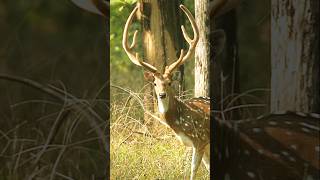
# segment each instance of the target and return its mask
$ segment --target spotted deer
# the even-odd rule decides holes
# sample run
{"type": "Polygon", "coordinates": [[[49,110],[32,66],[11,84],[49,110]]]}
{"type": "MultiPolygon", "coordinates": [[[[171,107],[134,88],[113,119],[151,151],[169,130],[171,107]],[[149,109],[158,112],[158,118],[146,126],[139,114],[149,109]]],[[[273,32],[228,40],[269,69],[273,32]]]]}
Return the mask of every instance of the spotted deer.
{"type": "Polygon", "coordinates": [[[319,162],[320,148],[319,144],[320,126],[320,115],[315,113],[308,114],[293,112],[280,112],[272,114],[265,115],[257,118],[239,121],[234,121],[222,120],[218,114],[212,122],[214,127],[213,136],[213,147],[214,153],[213,157],[214,167],[214,176],[218,179],[242,180],[243,179],[248,180],[252,179],[263,180],[267,179],[270,180],[301,180],[306,179],[311,180],[315,180],[319,179],[319,162]]]}
{"type": "Polygon", "coordinates": [[[149,80],[153,82],[158,105],[159,115],[162,123],[163,123],[171,128],[179,139],[187,146],[193,147],[191,171],[190,179],[194,179],[198,168],[202,160],[209,171],[210,159],[210,129],[209,106],[203,107],[192,106],[192,103],[196,103],[208,105],[210,104],[209,100],[202,98],[195,98],[185,101],[183,101],[176,97],[171,86],[172,78],[172,73],[181,65],[190,58],[197,44],[199,37],[199,31],[194,18],[189,10],[184,5],[180,5],[181,10],[185,13],[191,24],[194,34],[193,38],[190,37],[185,30],[184,26],[181,26],[182,32],[185,39],[189,45],[188,51],[181,50],[179,58],[175,62],[170,65],[166,66],[165,70],[163,73],[153,66],[140,59],[138,53],[133,52],[133,49],[136,44],[136,39],[138,31],[135,31],[132,44],[129,47],[128,40],[128,31],[133,19],[140,6],[136,6],[128,18],[124,28],[123,37],[123,47],[130,60],[135,64],[144,68],[148,72],[144,74],[149,80]]]}

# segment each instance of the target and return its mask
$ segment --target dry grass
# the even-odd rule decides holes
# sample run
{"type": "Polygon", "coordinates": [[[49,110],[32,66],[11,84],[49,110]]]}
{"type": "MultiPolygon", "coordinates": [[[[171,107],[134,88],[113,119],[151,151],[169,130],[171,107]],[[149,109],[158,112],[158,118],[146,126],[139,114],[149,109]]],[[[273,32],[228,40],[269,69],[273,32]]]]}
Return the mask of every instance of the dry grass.
{"type": "MultiPolygon", "coordinates": [[[[105,109],[106,103],[96,96],[92,98],[78,98],[64,90],[53,86],[48,86],[42,85],[34,81],[18,77],[14,77],[10,76],[9,80],[14,81],[39,90],[55,98],[51,98],[35,99],[17,102],[10,102],[9,107],[13,117],[0,116],[1,121],[0,136],[0,179],[6,180],[35,179],[41,180],[70,179],[86,179],[105,178],[106,157],[104,128],[106,124],[105,118],[99,109],[105,109]],[[24,111],[30,106],[34,108],[39,114],[33,112],[31,118],[25,117],[19,114],[19,109],[24,111]]],[[[8,76],[0,75],[3,78],[8,76]]]]}
{"type": "MultiPolygon", "coordinates": [[[[143,122],[143,112],[140,100],[139,95],[131,92],[128,94],[119,93],[119,92],[112,92],[111,117],[110,135],[111,151],[110,155],[111,163],[111,179],[188,179],[190,175],[191,165],[191,148],[187,148],[177,140],[171,130],[153,119],[148,122],[143,122]]],[[[206,167],[202,164],[197,173],[198,179],[209,179],[209,174],[205,168],[206,167]]]]}

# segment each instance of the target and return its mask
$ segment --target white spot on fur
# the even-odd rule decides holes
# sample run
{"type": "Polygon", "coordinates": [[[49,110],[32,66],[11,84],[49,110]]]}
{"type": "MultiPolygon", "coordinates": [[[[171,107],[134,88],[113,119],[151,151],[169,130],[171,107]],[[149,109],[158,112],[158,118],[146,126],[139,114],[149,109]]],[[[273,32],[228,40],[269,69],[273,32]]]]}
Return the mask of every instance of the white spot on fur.
{"type": "Polygon", "coordinates": [[[256,118],[259,120],[265,117],[265,115],[261,115],[256,118]]]}
{"type": "Polygon", "coordinates": [[[307,116],[307,114],[302,112],[295,112],[296,114],[300,116],[305,117],[307,116]]]}
{"type": "Polygon", "coordinates": [[[260,154],[264,154],[264,150],[263,149],[259,149],[258,151],[260,154]]]}
{"type": "Polygon", "coordinates": [[[320,114],[314,113],[312,113],[308,114],[312,117],[316,118],[320,118],[320,114]]]}
{"type": "Polygon", "coordinates": [[[291,125],[292,123],[293,122],[287,121],[285,121],[285,124],[291,125]]]}
{"type": "Polygon", "coordinates": [[[252,128],[253,132],[257,133],[261,132],[261,129],[259,128],[253,128],[253,130],[252,128]]]}
{"type": "Polygon", "coordinates": [[[281,151],[282,154],[286,156],[288,156],[290,154],[286,151],[281,151]]]}
{"type": "Polygon", "coordinates": [[[320,128],[311,124],[306,123],[304,122],[300,122],[299,124],[305,127],[319,131],[320,131],[320,128]]]}
{"type": "Polygon", "coordinates": [[[269,124],[272,125],[277,125],[277,122],[273,121],[269,121],[269,124]]]}
{"type": "Polygon", "coordinates": [[[252,172],[248,171],[247,174],[250,178],[255,178],[257,176],[252,172]]]}
{"type": "Polygon", "coordinates": [[[302,131],[309,133],[311,131],[309,129],[305,128],[301,128],[302,131]]]}
{"type": "Polygon", "coordinates": [[[293,162],[296,162],[296,159],[293,157],[289,157],[289,160],[293,162]]]}
{"type": "Polygon", "coordinates": [[[295,150],[297,150],[297,145],[293,144],[289,146],[291,147],[291,148],[295,150]]]}

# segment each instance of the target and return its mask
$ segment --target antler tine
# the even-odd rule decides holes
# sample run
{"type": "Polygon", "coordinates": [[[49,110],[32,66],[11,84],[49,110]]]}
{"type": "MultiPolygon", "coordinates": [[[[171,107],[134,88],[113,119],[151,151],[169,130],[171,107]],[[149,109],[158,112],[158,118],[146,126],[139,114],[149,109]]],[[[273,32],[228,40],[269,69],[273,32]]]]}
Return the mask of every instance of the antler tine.
{"type": "Polygon", "coordinates": [[[184,56],[184,52],[185,51],[181,50],[180,58],[169,66],[166,67],[166,69],[165,73],[168,74],[172,73],[174,70],[175,69],[184,63],[192,54],[193,53],[199,39],[199,31],[194,18],[193,17],[191,13],[184,5],[180,5],[180,7],[184,12],[187,16],[191,24],[194,34],[194,35],[193,39],[190,38],[185,29],[183,25],[181,27],[183,34],[184,38],[185,38],[189,45],[189,47],[188,51],[184,56]]]}
{"type": "Polygon", "coordinates": [[[183,64],[192,54],[193,53],[199,39],[199,31],[196,23],[194,18],[191,13],[184,5],[180,5],[180,7],[184,12],[188,18],[191,24],[194,34],[194,38],[192,39],[189,37],[183,25],[181,27],[183,34],[184,38],[185,38],[189,45],[189,48],[187,53],[184,57],[180,64],[183,64]]]}
{"type": "Polygon", "coordinates": [[[135,47],[138,30],[136,30],[133,36],[133,40],[130,46],[130,48],[128,44],[128,31],[129,27],[131,24],[134,16],[138,10],[139,9],[139,5],[137,3],[137,5],[131,13],[128,18],[124,28],[123,35],[122,45],[126,53],[131,61],[135,64],[139,66],[141,66],[147,70],[153,73],[158,73],[158,70],[153,66],[143,61],[139,58],[139,54],[133,52],[133,48],[135,47]]]}
{"type": "Polygon", "coordinates": [[[169,66],[166,66],[165,73],[163,73],[167,75],[167,76],[173,72],[175,68],[179,66],[179,65],[183,59],[184,55],[184,50],[182,49],[180,53],[180,56],[178,60],[173,63],[169,66]]]}

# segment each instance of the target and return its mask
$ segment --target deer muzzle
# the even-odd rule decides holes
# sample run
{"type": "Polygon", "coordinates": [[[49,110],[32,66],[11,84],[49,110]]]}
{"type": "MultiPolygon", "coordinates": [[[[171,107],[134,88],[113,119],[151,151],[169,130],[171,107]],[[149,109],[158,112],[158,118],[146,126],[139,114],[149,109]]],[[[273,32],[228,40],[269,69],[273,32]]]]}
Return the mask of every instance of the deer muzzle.
{"type": "Polygon", "coordinates": [[[166,93],[159,93],[159,98],[162,99],[166,98],[166,93]]]}

